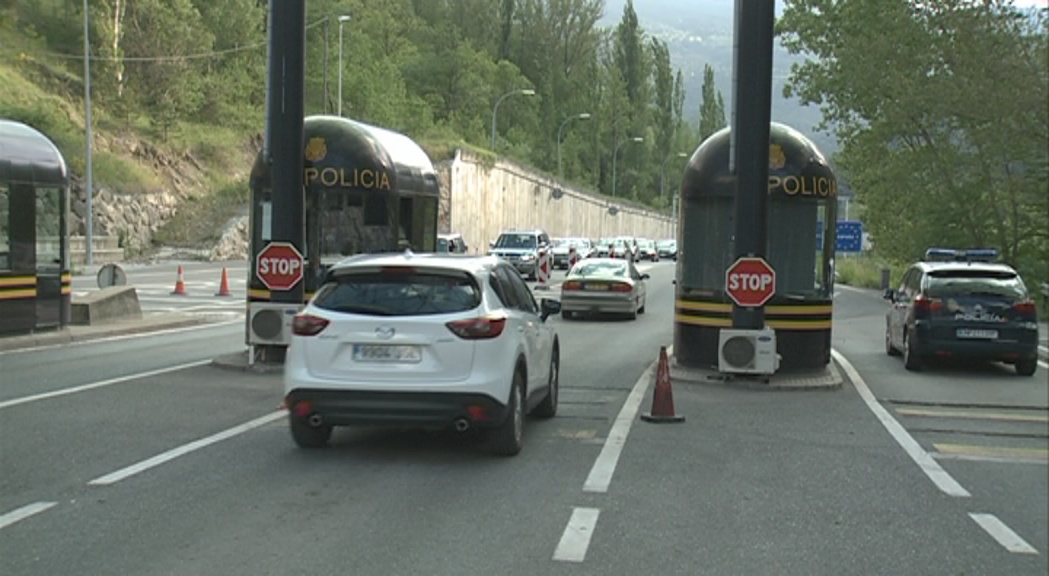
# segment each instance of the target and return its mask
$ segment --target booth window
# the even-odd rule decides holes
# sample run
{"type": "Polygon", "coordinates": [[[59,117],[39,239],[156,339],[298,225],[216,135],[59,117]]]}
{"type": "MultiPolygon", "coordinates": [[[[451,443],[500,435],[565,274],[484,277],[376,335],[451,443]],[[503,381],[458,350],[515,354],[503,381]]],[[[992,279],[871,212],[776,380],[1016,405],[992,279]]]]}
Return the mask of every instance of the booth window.
{"type": "Polygon", "coordinates": [[[11,270],[10,259],[10,208],[9,189],[0,183],[0,270],[11,270]]]}
{"type": "Polygon", "coordinates": [[[61,227],[62,214],[61,191],[56,188],[42,188],[36,190],[36,234],[35,239],[37,268],[41,270],[54,270],[61,267],[61,227]]]}

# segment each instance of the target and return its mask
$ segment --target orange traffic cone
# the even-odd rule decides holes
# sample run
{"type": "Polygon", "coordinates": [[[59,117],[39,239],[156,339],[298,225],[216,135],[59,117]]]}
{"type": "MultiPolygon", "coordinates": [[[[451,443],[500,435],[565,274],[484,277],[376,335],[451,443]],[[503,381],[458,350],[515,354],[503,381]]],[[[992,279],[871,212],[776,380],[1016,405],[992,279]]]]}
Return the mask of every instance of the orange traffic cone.
{"type": "Polygon", "coordinates": [[[183,269],[181,265],[179,265],[177,271],[177,276],[176,285],[174,291],[170,294],[175,295],[187,295],[186,286],[185,288],[183,269]]]}
{"type": "Polygon", "coordinates": [[[667,354],[665,345],[660,350],[659,362],[653,397],[651,413],[645,413],[641,415],[642,420],[655,423],[677,423],[686,421],[684,416],[675,414],[667,354]]]}
{"type": "Polygon", "coordinates": [[[228,297],[232,295],[229,288],[227,269],[224,267],[222,268],[221,277],[219,290],[214,296],[219,296],[228,297]]]}

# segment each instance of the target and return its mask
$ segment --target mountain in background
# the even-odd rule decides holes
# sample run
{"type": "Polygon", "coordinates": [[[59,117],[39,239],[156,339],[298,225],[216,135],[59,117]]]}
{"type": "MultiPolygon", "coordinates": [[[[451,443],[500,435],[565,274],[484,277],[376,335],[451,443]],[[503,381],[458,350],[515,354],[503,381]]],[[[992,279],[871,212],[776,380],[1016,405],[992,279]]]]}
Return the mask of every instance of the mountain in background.
{"type": "MultiPolygon", "coordinates": [[[[715,84],[722,94],[726,105],[726,114],[731,121],[734,17],[735,0],[634,0],[633,4],[641,25],[647,34],[666,42],[669,48],[672,66],[681,70],[685,79],[685,120],[698,126],[704,65],[711,64],[715,73],[715,84]]],[[[791,63],[801,61],[800,57],[791,55],[776,41],[773,68],[772,120],[789,125],[807,135],[827,157],[837,151],[838,145],[833,135],[815,130],[822,117],[818,107],[804,106],[796,99],[788,99],[783,96],[783,87],[789,75],[791,63]]],[[[621,19],[626,0],[605,0],[605,15],[600,24],[610,27],[616,26],[621,19]]],[[[781,9],[777,5],[777,16],[781,9]]]]}

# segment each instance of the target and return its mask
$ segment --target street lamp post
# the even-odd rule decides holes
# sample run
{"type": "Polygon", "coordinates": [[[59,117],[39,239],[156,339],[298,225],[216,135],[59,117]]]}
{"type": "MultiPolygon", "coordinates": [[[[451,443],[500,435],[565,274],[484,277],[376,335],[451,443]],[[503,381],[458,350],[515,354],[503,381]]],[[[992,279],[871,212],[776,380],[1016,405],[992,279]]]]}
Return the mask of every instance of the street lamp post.
{"type": "Polygon", "coordinates": [[[612,177],[612,196],[616,197],[617,173],[617,158],[619,149],[625,144],[632,142],[639,143],[644,141],[644,137],[632,137],[621,142],[615,147],[613,156],[612,177]]]}
{"type": "Polygon", "coordinates": [[[84,217],[85,229],[85,266],[89,267],[93,265],[93,236],[92,199],[93,193],[92,170],[92,140],[91,121],[90,53],[89,30],[89,13],[88,0],[84,0],[83,6],[84,16],[84,66],[86,157],[84,195],[85,193],[85,213],[84,217]]]}
{"type": "Polygon", "coordinates": [[[528,96],[535,95],[535,91],[531,89],[516,89],[504,94],[498,98],[493,108],[491,131],[491,138],[490,149],[494,151],[496,147],[496,130],[497,114],[498,108],[504,99],[514,95],[526,95],[528,96]]]}
{"type": "Polygon", "coordinates": [[[660,199],[664,198],[665,194],[665,180],[666,176],[665,172],[667,163],[670,159],[675,158],[684,158],[688,155],[684,152],[679,152],[674,155],[666,157],[662,163],[661,170],[660,193],[660,199]]]}
{"type": "Polygon", "coordinates": [[[589,113],[580,113],[566,118],[561,124],[558,131],[557,140],[558,168],[559,178],[563,179],[562,158],[562,150],[561,146],[562,138],[562,132],[565,126],[571,121],[577,119],[589,119],[592,115],[589,113]]]}
{"type": "Polygon", "coordinates": [[[338,17],[339,25],[339,64],[338,87],[338,95],[337,112],[338,116],[342,117],[342,106],[343,100],[342,96],[343,74],[343,24],[351,20],[350,15],[343,15],[338,17]]]}

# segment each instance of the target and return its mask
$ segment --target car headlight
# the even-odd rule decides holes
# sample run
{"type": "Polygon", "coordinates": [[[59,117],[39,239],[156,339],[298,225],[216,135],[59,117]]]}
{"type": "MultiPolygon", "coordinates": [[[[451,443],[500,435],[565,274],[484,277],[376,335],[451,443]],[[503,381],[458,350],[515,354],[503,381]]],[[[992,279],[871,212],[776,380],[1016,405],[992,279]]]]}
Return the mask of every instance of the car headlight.
{"type": "Polygon", "coordinates": [[[534,259],[536,255],[532,254],[524,254],[520,257],[522,261],[529,261],[534,259]]]}

